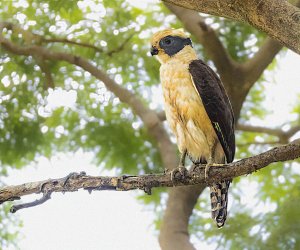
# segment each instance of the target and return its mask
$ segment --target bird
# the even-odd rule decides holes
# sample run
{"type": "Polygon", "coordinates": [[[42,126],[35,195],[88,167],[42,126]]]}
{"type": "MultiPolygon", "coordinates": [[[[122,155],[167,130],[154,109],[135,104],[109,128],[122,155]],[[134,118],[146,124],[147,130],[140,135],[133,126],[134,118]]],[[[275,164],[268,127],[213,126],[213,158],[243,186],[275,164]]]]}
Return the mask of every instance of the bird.
{"type": "MultiPolygon", "coordinates": [[[[235,154],[235,149],[234,116],[231,104],[222,82],[218,76],[206,63],[199,59],[193,47],[190,37],[181,29],[172,29],[170,28],[154,33],[151,40],[151,55],[156,57],[161,64],[160,69],[160,79],[162,87],[166,119],[177,141],[178,148],[181,154],[180,162],[178,168],[180,172],[185,169],[185,160],[187,155],[194,164],[206,164],[205,173],[205,178],[209,178],[209,168],[216,164],[223,164],[232,162],[235,154]]],[[[212,217],[215,221],[218,228],[223,226],[227,217],[228,190],[232,180],[224,180],[217,183],[210,184],[211,210],[212,217]]]]}

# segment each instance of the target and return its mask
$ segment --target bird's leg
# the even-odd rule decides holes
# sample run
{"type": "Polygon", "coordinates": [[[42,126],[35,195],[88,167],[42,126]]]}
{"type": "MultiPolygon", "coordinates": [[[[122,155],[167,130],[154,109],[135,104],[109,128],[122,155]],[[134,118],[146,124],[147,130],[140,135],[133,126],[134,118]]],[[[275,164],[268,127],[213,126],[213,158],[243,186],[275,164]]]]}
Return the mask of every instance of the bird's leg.
{"type": "Polygon", "coordinates": [[[210,156],[205,167],[205,180],[209,179],[208,178],[210,167],[213,165],[214,161],[212,156],[210,156]]]}
{"type": "Polygon", "coordinates": [[[205,180],[209,179],[208,178],[210,168],[215,162],[215,154],[217,143],[216,139],[210,147],[210,155],[207,161],[207,163],[205,169],[205,180]]]}
{"type": "Polygon", "coordinates": [[[171,171],[171,178],[172,182],[179,179],[183,180],[186,177],[187,171],[185,167],[185,159],[187,154],[187,150],[185,149],[181,155],[180,159],[179,166],[171,171]]]}
{"type": "Polygon", "coordinates": [[[181,153],[179,168],[182,167],[180,168],[185,168],[185,160],[187,155],[187,151],[186,148],[182,154],[181,153]]]}

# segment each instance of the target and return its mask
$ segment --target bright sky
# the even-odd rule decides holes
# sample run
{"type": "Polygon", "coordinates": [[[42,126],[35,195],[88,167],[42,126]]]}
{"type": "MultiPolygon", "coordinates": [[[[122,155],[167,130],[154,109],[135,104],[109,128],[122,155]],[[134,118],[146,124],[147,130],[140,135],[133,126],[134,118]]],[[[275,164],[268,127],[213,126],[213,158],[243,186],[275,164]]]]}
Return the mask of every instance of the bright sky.
{"type": "Polygon", "coordinates": [[[262,121],[258,122],[260,125],[272,127],[277,126],[295,119],[290,113],[294,104],[300,101],[300,56],[293,52],[288,51],[286,56],[278,58],[278,66],[276,70],[271,72],[267,72],[265,86],[267,95],[264,104],[264,106],[272,112],[262,121]]]}

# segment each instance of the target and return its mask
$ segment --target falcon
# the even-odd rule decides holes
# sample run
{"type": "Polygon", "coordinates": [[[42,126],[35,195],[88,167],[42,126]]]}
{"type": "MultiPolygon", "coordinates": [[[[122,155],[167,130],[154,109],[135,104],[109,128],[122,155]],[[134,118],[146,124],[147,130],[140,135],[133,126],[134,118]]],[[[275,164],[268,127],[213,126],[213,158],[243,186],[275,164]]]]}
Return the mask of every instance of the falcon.
{"type": "MultiPolygon", "coordinates": [[[[205,173],[206,179],[211,165],[228,163],[233,162],[235,151],[234,116],[230,102],[223,85],[219,77],[210,67],[197,57],[195,50],[193,48],[191,39],[180,29],[168,29],[158,32],[153,35],[151,42],[151,54],[156,56],[161,64],[160,71],[160,77],[163,91],[165,112],[167,121],[172,131],[176,137],[178,148],[181,154],[179,169],[184,169],[186,156],[188,156],[194,164],[206,164],[205,173]]],[[[226,221],[227,215],[228,189],[232,180],[224,180],[219,183],[215,183],[210,186],[211,207],[212,217],[215,220],[218,227],[222,227],[226,221]]]]}

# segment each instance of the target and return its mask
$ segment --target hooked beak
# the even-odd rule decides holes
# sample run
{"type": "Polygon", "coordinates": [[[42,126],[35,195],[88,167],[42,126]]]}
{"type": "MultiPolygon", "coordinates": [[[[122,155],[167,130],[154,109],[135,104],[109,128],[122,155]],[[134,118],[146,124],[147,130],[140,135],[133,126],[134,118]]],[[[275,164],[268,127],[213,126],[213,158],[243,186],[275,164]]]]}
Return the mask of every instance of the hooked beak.
{"type": "Polygon", "coordinates": [[[158,51],[159,52],[157,48],[152,46],[151,49],[151,54],[152,56],[157,55],[158,55],[158,51]]]}

